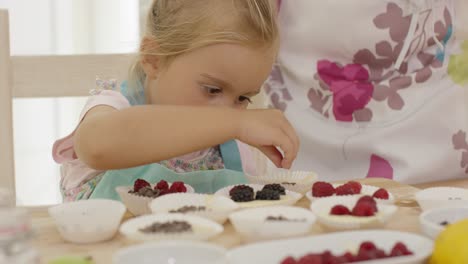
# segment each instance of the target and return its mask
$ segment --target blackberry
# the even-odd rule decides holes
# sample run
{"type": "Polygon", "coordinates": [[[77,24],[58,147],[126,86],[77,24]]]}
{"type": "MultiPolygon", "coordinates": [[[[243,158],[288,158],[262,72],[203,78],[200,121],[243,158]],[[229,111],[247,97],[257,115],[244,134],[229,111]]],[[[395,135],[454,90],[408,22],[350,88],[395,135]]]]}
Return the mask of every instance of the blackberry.
{"type": "Polygon", "coordinates": [[[257,192],[256,196],[256,200],[280,200],[280,193],[277,191],[269,189],[262,189],[262,190],[257,192]]]}
{"type": "Polygon", "coordinates": [[[240,186],[235,186],[235,187],[231,189],[229,193],[232,200],[236,202],[246,202],[253,201],[254,199],[254,192],[253,188],[250,187],[245,185],[238,185],[240,186]]]}
{"type": "Polygon", "coordinates": [[[234,186],[229,192],[229,195],[232,196],[233,194],[234,193],[240,190],[244,189],[251,190],[249,191],[254,192],[253,188],[247,185],[238,185],[234,186]]]}
{"type": "Polygon", "coordinates": [[[263,190],[268,189],[279,192],[281,195],[285,195],[286,194],[285,189],[282,185],[276,183],[274,184],[268,184],[263,187],[263,190]]]}

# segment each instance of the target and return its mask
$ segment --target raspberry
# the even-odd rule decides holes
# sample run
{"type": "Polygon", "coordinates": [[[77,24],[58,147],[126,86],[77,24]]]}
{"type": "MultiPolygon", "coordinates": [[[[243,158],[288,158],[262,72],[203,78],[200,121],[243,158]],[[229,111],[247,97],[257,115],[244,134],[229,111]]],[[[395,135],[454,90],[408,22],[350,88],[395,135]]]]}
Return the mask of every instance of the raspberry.
{"type": "Polygon", "coordinates": [[[322,264],[322,256],[318,254],[308,254],[308,255],[301,257],[297,262],[297,264],[322,264]]]}
{"type": "Polygon", "coordinates": [[[347,185],[352,188],[355,194],[360,194],[362,189],[362,185],[358,182],[354,181],[350,181],[345,184],[346,185],[347,185]]]}
{"type": "Polygon", "coordinates": [[[141,188],[146,187],[150,187],[151,189],[151,184],[146,181],[142,179],[137,179],[134,183],[133,191],[136,192],[138,192],[141,188]]]}
{"type": "Polygon", "coordinates": [[[290,256],[288,257],[281,262],[281,264],[297,264],[296,260],[292,257],[290,256]]]}
{"type": "Polygon", "coordinates": [[[280,200],[280,193],[276,191],[269,189],[264,189],[262,190],[257,192],[256,196],[256,200],[280,200]]]}
{"type": "Polygon", "coordinates": [[[185,186],[183,182],[177,181],[179,182],[176,182],[172,183],[171,187],[169,188],[169,192],[172,193],[183,193],[187,192],[187,188],[185,186]]]}
{"type": "Polygon", "coordinates": [[[395,244],[391,251],[390,256],[393,257],[399,256],[412,255],[413,253],[409,250],[408,249],[405,244],[399,242],[395,244]]]}
{"type": "Polygon", "coordinates": [[[254,189],[249,186],[243,185],[239,185],[232,188],[229,193],[232,200],[236,202],[246,202],[253,201],[254,199],[254,189]]]}
{"type": "Polygon", "coordinates": [[[322,253],[322,262],[320,263],[327,264],[340,264],[339,260],[340,261],[339,257],[335,257],[330,251],[324,251],[326,252],[322,253]]]}
{"type": "Polygon", "coordinates": [[[376,252],[377,257],[378,259],[383,258],[387,258],[387,257],[386,253],[382,250],[381,249],[377,249],[376,252]]]}
{"type": "Polygon", "coordinates": [[[232,196],[233,194],[233,193],[237,192],[237,191],[242,189],[246,189],[252,192],[254,192],[253,188],[247,185],[238,185],[234,186],[229,192],[229,195],[232,196]]]}
{"type": "Polygon", "coordinates": [[[352,262],[356,259],[355,258],[352,253],[348,252],[346,252],[341,258],[344,260],[343,263],[352,262]]]}
{"type": "Polygon", "coordinates": [[[335,193],[335,189],[334,188],[330,183],[324,182],[315,182],[312,187],[312,193],[313,197],[326,197],[331,196],[335,193]]]}
{"type": "Polygon", "coordinates": [[[379,189],[375,192],[374,191],[373,197],[375,198],[387,200],[389,199],[389,194],[386,189],[381,188],[379,189]]]}
{"type": "Polygon", "coordinates": [[[372,204],[375,211],[376,212],[378,212],[377,204],[375,200],[375,199],[370,196],[366,195],[367,196],[361,196],[363,197],[359,198],[356,204],[364,203],[368,203],[372,204]]]}
{"type": "Polygon", "coordinates": [[[155,189],[164,190],[165,190],[169,189],[169,185],[168,184],[165,180],[162,180],[160,181],[156,184],[155,189]]]}
{"type": "Polygon", "coordinates": [[[285,189],[282,185],[278,184],[268,184],[264,186],[262,190],[268,189],[279,192],[281,195],[285,195],[286,194],[285,189]]]}
{"type": "Polygon", "coordinates": [[[364,241],[366,242],[362,242],[360,246],[359,251],[363,250],[367,251],[376,250],[377,248],[374,243],[369,241],[364,241]]]}
{"type": "Polygon", "coordinates": [[[343,195],[352,195],[357,193],[354,193],[354,189],[350,185],[344,184],[345,185],[338,186],[336,189],[336,195],[340,196],[343,195]]]}
{"type": "Polygon", "coordinates": [[[372,203],[366,202],[362,202],[356,204],[352,211],[352,215],[354,216],[363,217],[374,216],[376,212],[375,207],[372,203]]]}
{"type": "Polygon", "coordinates": [[[331,209],[330,214],[333,215],[350,215],[351,213],[349,209],[345,206],[341,205],[336,205],[331,209]]]}
{"type": "Polygon", "coordinates": [[[373,251],[359,251],[357,255],[355,257],[355,261],[359,262],[360,261],[365,261],[374,259],[376,257],[373,251]]]}

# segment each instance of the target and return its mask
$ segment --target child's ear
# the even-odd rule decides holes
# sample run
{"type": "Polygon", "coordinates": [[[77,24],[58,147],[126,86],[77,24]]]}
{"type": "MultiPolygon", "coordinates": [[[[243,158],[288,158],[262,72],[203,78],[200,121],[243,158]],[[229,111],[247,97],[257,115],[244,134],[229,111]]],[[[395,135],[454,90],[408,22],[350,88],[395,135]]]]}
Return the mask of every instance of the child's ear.
{"type": "Polygon", "coordinates": [[[156,55],[151,55],[151,51],[155,52],[154,51],[158,49],[155,47],[156,43],[155,40],[153,40],[147,37],[145,37],[142,41],[141,48],[140,46],[141,58],[141,64],[144,71],[147,77],[148,78],[152,79],[156,79],[160,67],[159,64],[159,57],[156,55]]]}

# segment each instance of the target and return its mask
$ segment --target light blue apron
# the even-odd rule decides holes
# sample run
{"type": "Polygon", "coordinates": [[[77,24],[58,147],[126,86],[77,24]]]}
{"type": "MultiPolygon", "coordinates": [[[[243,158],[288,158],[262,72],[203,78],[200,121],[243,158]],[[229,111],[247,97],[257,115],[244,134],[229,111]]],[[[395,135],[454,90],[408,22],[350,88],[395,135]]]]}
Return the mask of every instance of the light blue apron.
{"type": "MultiPolygon", "coordinates": [[[[217,170],[210,170],[181,173],[177,173],[157,163],[140,166],[132,168],[106,171],[90,197],[90,199],[104,198],[108,199],[121,200],[115,189],[117,186],[132,186],[135,180],[139,178],[144,179],[151,183],[155,183],[161,180],[165,180],[169,182],[181,181],[192,186],[197,193],[213,193],[219,189],[229,185],[236,184],[246,183],[247,181],[243,172],[239,149],[235,141],[230,141],[220,145],[220,150],[224,163],[225,169],[217,170]]],[[[129,101],[133,105],[140,105],[145,95],[140,92],[137,96],[129,95],[125,81],[121,86],[121,92],[129,101]]]]}

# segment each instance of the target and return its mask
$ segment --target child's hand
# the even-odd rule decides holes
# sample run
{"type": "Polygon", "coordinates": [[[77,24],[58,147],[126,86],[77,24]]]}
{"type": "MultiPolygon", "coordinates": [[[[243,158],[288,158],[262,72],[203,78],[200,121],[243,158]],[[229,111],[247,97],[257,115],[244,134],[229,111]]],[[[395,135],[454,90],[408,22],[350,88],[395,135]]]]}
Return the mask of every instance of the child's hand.
{"type": "Polygon", "coordinates": [[[299,147],[299,140],[294,129],[281,111],[272,109],[266,110],[243,110],[239,117],[239,122],[238,139],[252,146],[257,148],[261,151],[278,167],[289,169],[296,157],[299,147]],[[278,148],[282,150],[284,157],[278,149],[278,148]]]}

